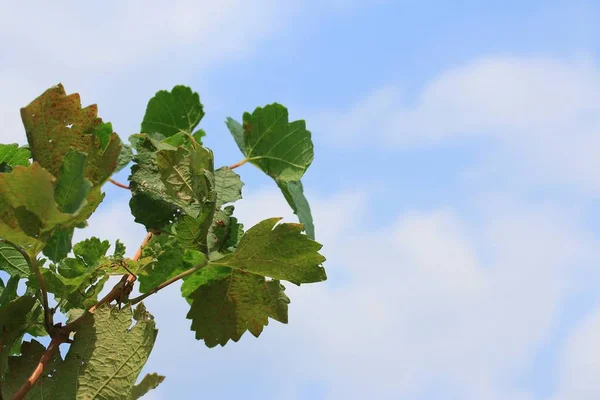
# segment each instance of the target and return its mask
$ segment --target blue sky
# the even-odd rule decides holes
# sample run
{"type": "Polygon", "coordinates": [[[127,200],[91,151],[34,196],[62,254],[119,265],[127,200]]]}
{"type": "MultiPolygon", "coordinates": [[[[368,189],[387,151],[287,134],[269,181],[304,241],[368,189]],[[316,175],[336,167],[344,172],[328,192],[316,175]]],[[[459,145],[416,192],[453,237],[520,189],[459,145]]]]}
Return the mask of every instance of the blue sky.
{"type": "MultiPolygon", "coordinates": [[[[148,99],[158,90],[185,83],[200,93],[207,114],[201,125],[208,133],[205,143],[215,151],[217,165],[230,164],[242,158],[222,121],[275,101],[286,104],[293,119],[306,119],[316,146],[316,160],[303,180],[315,215],[317,239],[324,244],[329,280],[326,284],[287,289],[292,299],[289,326],[271,323],[260,338],[245,337],[238,343],[210,350],[194,339],[185,316],[188,307],[173,287],[147,301],[160,329],[157,344],[145,370],[167,374],[167,379],[148,399],[212,397],[222,399],[414,399],[555,400],[600,398],[600,298],[599,294],[600,178],[597,151],[600,140],[600,3],[593,1],[392,1],[314,0],[282,2],[263,0],[253,2],[122,1],[93,6],[76,2],[38,2],[36,7],[5,2],[0,17],[0,117],[3,122],[2,142],[24,142],[18,109],[50,86],[62,81],[68,92],[80,92],[84,104],[99,103],[99,113],[124,137],[137,131],[148,99]]],[[[113,240],[124,238],[132,255],[145,233],[128,213],[128,192],[107,186],[107,199],[79,239],[92,235],[113,240]]],[[[270,179],[248,164],[239,171],[247,185],[236,212],[247,226],[273,215],[295,220],[270,179]]]]}

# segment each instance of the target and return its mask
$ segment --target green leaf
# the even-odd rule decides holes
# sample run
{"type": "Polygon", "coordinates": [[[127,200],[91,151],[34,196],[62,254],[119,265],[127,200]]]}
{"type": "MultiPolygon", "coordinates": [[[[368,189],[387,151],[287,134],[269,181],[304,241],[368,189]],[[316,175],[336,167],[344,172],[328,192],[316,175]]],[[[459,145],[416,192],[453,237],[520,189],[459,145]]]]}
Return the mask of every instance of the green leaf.
{"type": "Polygon", "coordinates": [[[207,198],[214,189],[214,183],[212,159],[212,152],[204,148],[198,148],[191,151],[180,147],[176,151],[164,150],[157,151],[157,165],[161,174],[161,180],[165,186],[165,194],[170,203],[180,208],[184,213],[193,218],[198,218],[202,211],[204,203],[212,201],[207,198]]]}
{"type": "Polygon", "coordinates": [[[191,295],[193,302],[187,318],[192,320],[191,329],[196,332],[196,338],[204,341],[208,347],[213,347],[219,344],[223,346],[230,340],[237,342],[248,329],[257,338],[268,323],[268,317],[287,324],[288,319],[287,311],[289,300],[284,292],[285,288],[277,281],[266,281],[264,277],[240,272],[233,272],[227,277],[201,286],[191,295]]]}
{"type": "MultiPolygon", "coordinates": [[[[79,326],[65,359],[61,360],[60,353],[56,352],[54,357],[47,365],[39,381],[29,392],[27,399],[97,399],[132,398],[135,381],[146,362],[156,339],[157,331],[152,317],[141,304],[133,313],[130,307],[119,310],[114,307],[101,307],[92,314],[87,314],[79,326]],[[132,326],[132,313],[136,323],[132,326]]],[[[44,347],[35,340],[23,343],[21,356],[10,358],[7,378],[3,388],[4,398],[10,398],[24,381],[38,363],[44,347]]]]}
{"type": "Polygon", "coordinates": [[[6,285],[3,289],[0,295],[0,307],[7,305],[10,302],[14,300],[18,297],[17,293],[18,285],[20,278],[17,276],[11,276],[8,280],[6,285]]]}
{"type": "Polygon", "coordinates": [[[55,187],[55,199],[61,211],[66,213],[73,214],[77,212],[83,205],[92,186],[91,182],[85,179],[84,175],[87,157],[85,154],[75,151],[69,151],[66,155],[61,168],[60,174],[55,187]]]}
{"type": "Polygon", "coordinates": [[[26,147],[21,147],[17,144],[0,144],[0,172],[10,172],[14,167],[18,165],[23,166],[27,166],[30,164],[29,159],[31,158],[31,154],[30,150],[26,147]]]}
{"type": "Polygon", "coordinates": [[[54,231],[43,250],[43,254],[51,260],[56,263],[67,257],[70,252],[72,248],[72,241],[74,230],[74,228],[66,228],[64,229],[58,229],[54,231]]]}
{"type": "Polygon", "coordinates": [[[228,117],[225,123],[239,148],[245,157],[247,154],[247,150],[245,141],[244,136],[244,130],[241,124],[232,118],[228,117]]]}
{"type": "MultiPolygon", "coordinates": [[[[75,258],[64,258],[57,264],[56,268],[40,268],[48,292],[54,294],[55,298],[59,299],[60,308],[64,311],[74,308],[88,308],[96,303],[98,295],[108,278],[107,274],[110,262],[106,257],[106,253],[111,244],[107,241],[102,241],[94,237],[76,244],[73,249],[75,258]]],[[[31,280],[27,283],[36,290],[39,286],[38,280],[31,280]]],[[[119,272],[124,272],[120,268],[119,272]]]]}
{"type": "Polygon", "coordinates": [[[0,371],[5,374],[8,358],[14,342],[22,337],[26,330],[28,321],[28,315],[35,302],[35,298],[28,296],[23,296],[4,304],[0,308],[0,337],[4,344],[0,350],[0,371]]]}
{"type": "Polygon", "coordinates": [[[12,172],[0,174],[0,236],[25,248],[33,245],[34,251],[43,249],[46,239],[43,235],[48,233],[58,225],[64,224],[74,217],[69,214],[63,213],[59,210],[54,198],[53,177],[35,161],[30,167],[16,166],[12,172]]]}
{"type": "Polygon", "coordinates": [[[153,237],[143,251],[143,257],[153,257],[154,261],[147,266],[140,274],[138,278],[140,282],[140,293],[146,293],[158,285],[186,270],[191,268],[198,264],[202,263],[205,257],[200,251],[183,248],[180,244],[174,237],[166,235],[160,235],[153,237]]]}
{"type": "Polygon", "coordinates": [[[277,183],[285,198],[288,203],[298,217],[300,221],[304,226],[307,236],[314,240],[315,238],[315,233],[313,219],[309,203],[304,194],[303,189],[302,181],[284,182],[277,181],[277,183]]]}
{"type": "Polygon", "coordinates": [[[192,293],[196,291],[200,286],[209,284],[214,281],[220,280],[232,274],[231,268],[208,265],[197,272],[183,279],[183,283],[181,287],[181,295],[190,302],[192,293]]]}
{"type": "Polygon", "coordinates": [[[145,115],[141,127],[141,132],[146,133],[159,133],[167,137],[172,136],[180,132],[184,132],[191,136],[193,130],[199,123],[204,115],[203,107],[200,101],[198,93],[192,91],[189,87],[178,85],[169,92],[165,90],[158,91],[156,94],[148,103],[145,115]]]}
{"type": "Polygon", "coordinates": [[[124,144],[123,143],[117,162],[117,166],[114,172],[115,173],[116,173],[120,171],[129,165],[129,164],[133,159],[134,156],[133,153],[131,146],[124,144]]]}
{"type": "Polygon", "coordinates": [[[124,258],[124,257],[126,253],[126,248],[124,244],[118,239],[116,240],[115,247],[113,257],[120,259],[124,258]]]}
{"type": "Polygon", "coordinates": [[[285,223],[275,226],[281,218],[272,218],[263,221],[248,230],[242,238],[236,251],[216,261],[211,262],[211,265],[225,266],[238,270],[269,277],[279,280],[286,280],[295,284],[318,282],[326,280],[326,274],[321,264],[325,261],[325,257],[318,253],[322,246],[301,233],[303,227],[299,224],[285,223]]]}
{"type": "Polygon", "coordinates": [[[247,159],[262,170],[268,175],[277,180],[287,182],[300,180],[312,162],[314,157],[313,145],[310,132],[306,129],[304,120],[288,122],[288,111],[284,106],[275,103],[262,108],[258,107],[252,114],[245,112],[243,118],[244,140],[247,159]]]}
{"type": "MultiPolygon", "coordinates": [[[[202,229],[199,235],[206,235],[209,226],[204,227],[206,218],[211,218],[215,208],[216,194],[214,190],[213,163],[213,157],[212,152],[202,147],[188,149],[181,147],[174,147],[145,136],[140,138],[138,145],[138,151],[130,178],[132,194],[130,207],[137,222],[145,225],[148,230],[155,231],[161,231],[168,225],[181,220],[183,215],[188,217],[183,223],[182,229],[188,230],[201,225],[202,229]]],[[[192,236],[197,241],[197,233],[192,236]]],[[[176,230],[174,225],[170,230],[176,230]]]]}
{"type": "Polygon", "coordinates": [[[80,258],[84,261],[86,265],[91,266],[96,265],[105,256],[107,252],[110,247],[110,242],[107,240],[102,241],[96,237],[92,237],[76,244],[74,247],[74,253],[76,257],[80,258]]]}
{"type": "Polygon", "coordinates": [[[0,270],[7,272],[11,277],[24,278],[29,275],[29,267],[25,258],[19,251],[12,246],[6,243],[0,242],[0,270]]]}
{"type": "Polygon", "coordinates": [[[97,117],[97,105],[92,105],[82,109],[79,94],[72,94],[67,96],[63,86],[60,84],[47,90],[27,106],[21,109],[21,113],[33,159],[57,178],[60,178],[60,172],[64,159],[71,150],[86,154],[87,158],[84,175],[94,186],[102,184],[111,176],[117,165],[117,161],[121,150],[121,142],[117,134],[107,131],[112,129],[109,124],[104,124],[101,119],[97,117]]]}
{"type": "Polygon", "coordinates": [[[216,207],[219,208],[224,204],[234,202],[242,198],[242,188],[244,185],[241,180],[239,175],[229,168],[223,167],[216,170],[214,175],[216,191],[217,191],[217,202],[216,207]]]}
{"type": "Polygon", "coordinates": [[[140,383],[136,385],[132,388],[130,400],[136,400],[140,398],[146,394],[150,391],[154,389],[164,381],[165,377],[155,373],[151,373],[153,374],[148,374],[144,377],[140,383]]]}
{"type": "Polygon", "coordinates": [[[310,132],[306,130],[304,121],[296,121],[289,123],[287,109],[281,105],[275,103],[262,108],[257,108],[253,114],[245,113],[243,126],[231,118],[227,119],[226,123],[238,146],[247,159],[274,179],[289,204],[303,225],[309,237],[315,239],[314,225],[309,204],[303,193],[303,188],[300,180],[312,162],[314,157],[313,145],[310,132]]]}

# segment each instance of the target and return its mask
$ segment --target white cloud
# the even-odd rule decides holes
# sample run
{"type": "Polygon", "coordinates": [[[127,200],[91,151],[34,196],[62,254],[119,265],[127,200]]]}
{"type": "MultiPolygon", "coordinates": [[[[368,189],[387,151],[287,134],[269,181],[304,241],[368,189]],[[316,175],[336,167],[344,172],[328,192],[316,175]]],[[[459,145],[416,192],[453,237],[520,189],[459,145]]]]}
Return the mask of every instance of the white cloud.
{"type": "Polygon", "coordinates": [[[578,188],[600,192],[600,181],[596,172],[600,166],[595,149],[600,145],[600,68],[595,63],[584,59],[569,61],[546,58],[490,57],[480,59],[446,71],[429,81],[410,104],[403,98],[401,89],[392,85],[373,91],[362,101],[344,111],[331,111],[318,116],[317,130],[331,133],[331,140],[337,144],[365,143],[358,138],[368,135],[370,141],[382,146],[415,147],[436,146],[479,138],[488,140],[491,145],[481,149],[495,157],[488,168],[501,168],[547,181],[573,184],[578,188]]]}
{"type": "Polygon", "coordinates": [[[586,399],[595,399],[600,398],[600,382],[598,379],[600,372],[600,338],[600,309],[597,309],[585,318],[573,333],[566,344],[563,356],[560,362],[560,371],[559,390],[557,395],[551,399],[555,400],[586,399]]]}

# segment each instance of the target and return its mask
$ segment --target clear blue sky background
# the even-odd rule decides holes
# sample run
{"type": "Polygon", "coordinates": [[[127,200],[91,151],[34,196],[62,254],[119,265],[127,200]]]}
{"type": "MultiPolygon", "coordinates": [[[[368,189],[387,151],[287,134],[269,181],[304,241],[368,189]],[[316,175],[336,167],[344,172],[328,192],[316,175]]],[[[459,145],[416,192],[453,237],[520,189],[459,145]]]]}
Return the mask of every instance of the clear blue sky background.
{"type": "MultiPolygon", "coordinates": [[[[173,287],[147,301],[160,329],[157,344],[146,369],[167,375],[167,380],[147,398],[288,399],[472,399],[547,400],[600,399],[600,296],[599,285],[600,183],[598,152],[600,141],[600,3],[596,1],[391,1],[315,0],[279,2],[273,0],[241,1],[122,1],[91,5],[74,2],[23,4],[0,0],[0,113],[2,142],[25,141],[17,110],[54,83],[63,82],[68,92],[80,92],[84,104],[99,103],[100,115],[125,137],[138,130],[147,100],[158,90],[185,83],[200,93],[207,114],[201,125],[208,133],[205,143],[215,151],[217,165],[231,164],[241,157],[223,122],[228,115],[239,119],[243,112],[276,101],[288,106],[292,119],[305,119],[316,144],[316,160],[304,179],[316,219],[317,239],[323,243],[330,280],[325,284],[291,289],[290,325],[270,324],[259,339],[249,337],[211,351],[194,339],[185,316],[188,307],[173,287]]],[[[81,237],[124,238],[132,255],[145,233],[127,213],[128,192],[107,186],[107,200],[81,237]]],[[[248,226],[272,215],[294,219],[270,180],[249,164],[239,171],[247,185],[237,213],[248,226]]]]}

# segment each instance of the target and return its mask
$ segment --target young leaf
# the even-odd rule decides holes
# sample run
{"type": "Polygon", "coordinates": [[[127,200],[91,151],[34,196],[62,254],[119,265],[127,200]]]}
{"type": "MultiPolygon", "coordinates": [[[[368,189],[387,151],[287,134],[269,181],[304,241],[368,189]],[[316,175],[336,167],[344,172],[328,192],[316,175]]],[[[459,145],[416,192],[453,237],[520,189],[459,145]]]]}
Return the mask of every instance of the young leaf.
{"type": "Polygon", "coordinates": [[[191,296],[193,302],[187,318],[192,320],[191,329],[196,332],[196,338],[204,341],[208,347],[213,347],[219,344],[223,346],[230,340],[237,342],[248,329],[257,338],[268,323],[269,317],[286,324],[288,320],[287,312],[289,300],[284,291],[284,287],[277,281],[266,281],[264,277],[240,272],[232,272],[228,277],[200,286],[191,296]]]}
{"type": "Polygon", "coordinates": [[[295,284],[318,282],[326,280],[326,274],[321,264],[325,261],[325,257],[318,253],[322,246],[301,233],[303,227],[299,224],[285,223],[275,226],[281,218],[272,218],[263,221],[248,230],[242,238],[236,251],[216,261],[212,261],[211,265],[223,266],[238,270],[269,277],[279,280],[286,280],[295,284]]]}
{"type": "Polygon", "coordinates": [[[262,170],[268,175],[275,179],[286,182],[300,180],[312,162],[314,157],[313,145],[311,139],[311,133],[306,129],[304,120],[288,122],[288,111],[284,106],[274,103],[263,108],[259,107],[251,114],[246,112],[243,116],[244,140],[247,159],[262,170]]]}
{"type": "Polygon", "coordinates": [[[67,96],[63,86],[60,84],[49,89],[28,105],[21,109],[21,115],[26,131],[33,159],[38,162],[55,177],[60,178],[60,170],[67,153],[72,150],[87,154],[87,160],[84,176],[95,186],[103,183],[111,176],[117,165],[117,160],[121,151],[121,142],[117,134],[112,132],[112,128],[97,117],[97,105],[92,105],[82,109],[79,94],[72,94],[67,96]]]}
{"type": "Polygon", "coordinates": [[[18,165],[23,166],[27,166],[30,164],[29,160],[31,157],[31,153],[29,149],[25,147],[21,147],[17,144],[0,144],[0,172],[10,172],[14,167],[18,165]]]}
{"type": "Polygon", "coordinates": [[[159,133],[167,137],[172,136],[180,132],[184,132],[188,135],[192,135],[193,130],[199,123],[204,115],[203,107],[200,101],[198,93],[192,91],[189,87],[178,85],[169,92],[165,90],[158,91],[154,97],[149,101],[141,127],[141,132],[146,133],[159,133]]]}
{"type": "Polygon", "coordinates": [[[16,249],[12,246],[6,243],[0,242],[0,270],[7,272],[11,277],[24,278],[29,275],[29,267],[23,255],[16,249]]]}
{"type": "Polygon", "coordinates": [[[314,240],[315,238],[315,233],[313,219],[309,203],[304,194],[302,182],[298,181],[287,182],[277,181],[277,183],[285,198],[288,203],[298,217],[299,220],[304,226],[305,231],[308,237],[314,240]]]}

